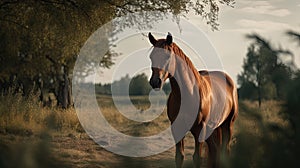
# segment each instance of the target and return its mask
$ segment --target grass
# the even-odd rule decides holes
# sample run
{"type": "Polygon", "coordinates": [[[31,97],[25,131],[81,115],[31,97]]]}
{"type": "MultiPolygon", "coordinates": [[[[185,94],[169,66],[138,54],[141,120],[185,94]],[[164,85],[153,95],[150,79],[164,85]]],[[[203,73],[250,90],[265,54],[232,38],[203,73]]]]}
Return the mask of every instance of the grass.
{"type": "Polygon", "coordinates": [[[290,151],[291,149],[287,143],[294,143],[290,137],[292,128],[290,122],[286,116],[286,112],[284,112],[284,106],[283,102],[271,101],[263,102],[263,103],[260,109],[257,104],[250,101],[243,101],[239,103],[240,110],[239,117],[237,121],[236,130],[236,143],[233,147],[232,153],[232,157],[225,161],[226,166],[229,167],[281,167],[289,165],[293,165],[295,162],[286,163],[287,159],[284,153],[286,151],[290,151]]]}
{"type": "MultiPolygon", "coordinates": [[[[163,111],[161,115],[151,122],[142,123],[131,120],[122,115],[113,104],[113,101],[111,97],[105,96],[98,96],[98,100],[101,112],[102,112],[108,122],[115,128],[119,131],[125,134],[135,136],[149,136],[154,135],[168,128],[170,124],[170,123],[167,116],[166,109],[163,111]],[[110,104],[112,106],[107,106],[106,104],[110,104]]],[[[150,106],[150,102],[146,100],[148,99],[147,98],[140,96],[135,96],[137,97],[132,97],[131,100],[135,100],[133,102],[137,109],[141,110],[139,115],[143,115],[144,111],[148,109],[150,106]]],[[[130,106],[125,104],[123,106],[126,110],[126,106],[130,106]]]]}
{"type": "MultiPolygon", "coordinates": [[[[132,158],[119,156],[107,151],[91,140],[81,127],[76,114],[75,110],[71,108],[66,110],[55,108],[42,107],[38,100],[37,94],[32,93],[26,99],[19,94],[11,94],[0,97],[0,167],[90,167],[99,167],[103,168],[120,167],[175,167],[174,158],[175,152],[174,148],[157,155],[144,158],[132,158]]],[[[286,118],[282,108],[283,102],[273,101],[263,102],[262,107],[259,109],[256,103],[249,101],[240,101],[240,112],[235,127],[234,141],[233,145],[232,158],[226,158],[223,163],[229,167],[269,167],[277,155],[267,156],[270,151],[276,154],[276,150],[282,150],[283,147],[277,144],[279,140],[282,142],[283,135],[281,130],[289,130],[290,126],[289,120],[286,118]],[[273,145],[277,145],[277,148],[271,149],[273,145]]],[[[118,112],[114,106],[111,97],[98,95],[97,98],[102,112],[111,125],[124,134],[136,136],[147,136],[156,134],[169,127],[169,123],[165,110],[161,115],[151,122],[147,123],[136,122],[128,119],[118,112]]],[[[194,148],[194,143],[191,134],[188,134],[185,139],[185,151],[186,157],[184,167],[192,167],[192,156],[194,148]]],[[[144,97],[132,97],[131,99],[135,106],[143,112],[148,109],[150,105],[148,99],[144,97]]],[[[206,160],[205,151],[204,150],[202,162],[205,168],[206,160]]]]}

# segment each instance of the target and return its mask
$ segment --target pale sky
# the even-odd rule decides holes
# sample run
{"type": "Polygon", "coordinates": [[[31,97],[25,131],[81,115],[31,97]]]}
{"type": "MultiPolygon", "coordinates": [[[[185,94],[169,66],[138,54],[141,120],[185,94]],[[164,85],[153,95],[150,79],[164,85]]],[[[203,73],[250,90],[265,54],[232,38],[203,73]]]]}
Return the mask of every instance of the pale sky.
{"type": "MultiPolygon", "coordinates": [[[[296,63],[299,68],[300,62],[300,48],[297,43],[289,38],[285,33],[288,30],[294,30],[300,33],[300,22],[298,17],[300,16],[300,1],[292,0],[267,0],[263,1],[255,0],[237,0],[234,8],[221,5],[219,19],[219,31],[211,31],[211,29],[200,16],[196,16],[188,13],[187,20],[197,28],[204,32],[219,56],[223,65],[223,69],[236,81],[237,76],[242,70],[242,65],[249,45],[251,41],[245,38],[245,35],[251,33],[258,33],[266,39],[270,41],[272,45],[276,47],[280,46],[285,49],[290,49],[295,55],[296,63]]],[[[140,33],[124,38],[129,33],[125,31],[121,37],[115,50],[124,54],[117,59],[115,69],[102,71],[96,81],[100,81],[104,83],[111,81],[112,74],[117,74],[112,78],[117,79],[123,76],[127,73],[131,76],[143,72],[150,74],[150,64],[148,56],[151,46],[147,38],[140,33]],[[144,55],[133,63],[126,63],[126,57],[136,57],[136,55],[144,55]],[[135,66],[140,65],[148,66],[138,71],[130,71],[126,72],[126,69],[130,69],[135,66]],[[126,66],[121,66],[122,61],[126,66]],[[123,67],[121,70],[116,67],[123,67]]],[[[143,30],[144,33],[150,31],[159,38],[164,38],[168,31],[172,33],[174,37],[174,42],[178,44],[191,59],[197,68],[204,69],[205,67],[202,60],[195,56],[195,52],[186,48],[193,39],[184,39],[184,36],[188,38],[188,34],[198,33],[188,27],[183,19],[182,23],[182,30],[181,35],[178,27],[175,23],[171,24],[167,22],[163,23],[162,26],[147,30],[143,30]]],[[[203,47],[200,43],[197,48],[201,50],[203,47]]]]}
{"type": "Polygon", "coordinates": [[[245,38],[245,34],[256,32],[271,42],[273,46],[277,47],[281,45],[283,48],[290,49],[295,55],[295,61],[299,68],[300,62],[300,49],[297,43],[290,39],[285,33],[288,30],[294,30],[300,33],[300,1],[294,0],[267,0],[263,1],[253,0],[237,0],[234,9],[227,7],[221,9],[219,21],[220,23],[219,31],[213,32],[206,26],[196,17],[192,17],[191,20],[205,31],[213,43],[222,59],[225,71],[229,73],[235,80],[238,73],[242,72],[242,64],[246,54],[247,48],[251,42],[245,38]]]}

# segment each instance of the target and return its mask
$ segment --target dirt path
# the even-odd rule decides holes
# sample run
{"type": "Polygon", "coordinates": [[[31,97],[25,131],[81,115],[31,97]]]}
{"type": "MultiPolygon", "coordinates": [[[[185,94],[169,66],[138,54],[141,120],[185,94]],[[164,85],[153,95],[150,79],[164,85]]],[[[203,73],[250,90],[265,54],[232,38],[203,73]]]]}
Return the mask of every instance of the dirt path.
{"type": "MultiPolygon", "coordinates": [[[[175,153],[174,154],[175,147],[163,153],[154,156],[142,158],[131,158],[117,155],[105,150],[88,137],[85,133],[59,133],[55,132],[55,133],[39,135],[21,135],[5,134],[1,133],[0,136],[1,140],[0,167],[7,165],[10,167],[61,167],[84,168],[96,167],[97,168],[116,168],[120,167],[127,168],[137,167],[148,168],[170,168],[175,167],[174,157],[175,153]]],[[[186,154],[184,166],[185,168],[192,167],[192,155],[194,147],[193,146],[194,143],[191,135],[187,135],[185,142],[186,142],[185,153],[186,154]]],[[[202,159],[204,165],[207,160],[202,159]]]]}

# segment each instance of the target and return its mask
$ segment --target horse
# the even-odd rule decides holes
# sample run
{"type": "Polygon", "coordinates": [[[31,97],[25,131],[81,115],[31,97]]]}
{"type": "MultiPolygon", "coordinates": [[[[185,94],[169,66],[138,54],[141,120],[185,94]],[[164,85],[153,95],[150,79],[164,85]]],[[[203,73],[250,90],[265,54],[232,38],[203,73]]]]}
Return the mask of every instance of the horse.
{"type": "MultiPolygon", "coordinates": [[[[206,141],[208,148],[208,167],[220,167],[221,153],[229,154],[233,131],[233,126],[238,114],[238,99],[236,86],[233,81],[225,72],[219,71],[208,71],[206,70],[198,71],[195,67],[192,62],[178,46],[173,40],[172,36],[169,32],[165,39],[156,39],[150,32],[148,35],[149,40],[152,45],[153,49],[150,54],[151,65],[152,74],[149,82],[152,88],[156,90],[160,90],[167,79],[169,79],[171,87],[171,91],[168,98],[167,105],[167,114],[172,126],[181,114],[187,117],[194,117],[188,121],[193,123],[189,125],[181,124],[191,132],[194,138],[195,144],[195,148],[193,156],[193,162],[195,167],[200,167],[201,148],[206,141]],[[181,107],[186,98],[185,104],[190,103],[185,107],[196,106],[190,111],[185,111],[181,107]]],[[[180,136],[176,135],[176,129],[183,129],[181,126],[173,127],[174,137],[176,144],[175,165],[179,168],[183,166],[184,156],[184,137],[187,132],[181,132],[185,135],[180,136]]]]}

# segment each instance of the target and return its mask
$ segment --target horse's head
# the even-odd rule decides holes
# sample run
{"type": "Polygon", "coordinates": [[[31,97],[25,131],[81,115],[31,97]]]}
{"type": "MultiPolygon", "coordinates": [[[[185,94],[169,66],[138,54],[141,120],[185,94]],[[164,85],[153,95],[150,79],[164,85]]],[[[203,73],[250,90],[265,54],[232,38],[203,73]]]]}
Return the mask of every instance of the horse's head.
{"type": "Polygon", "coordinates": [[[174,75],[175,69],[175,57],[172,51],[172,47],[173,39],[171,34],[169,32],[168,34],[166,38],[167,39],[162,39],[156,40],[150,32],[148,36],[150,41],[154,48],[153,49],[150,55],[150,57],[152,65],[152,75],[150,81],[150,85],[151,85],[153,89],[161,89],[166,79],[174,75]]]}

